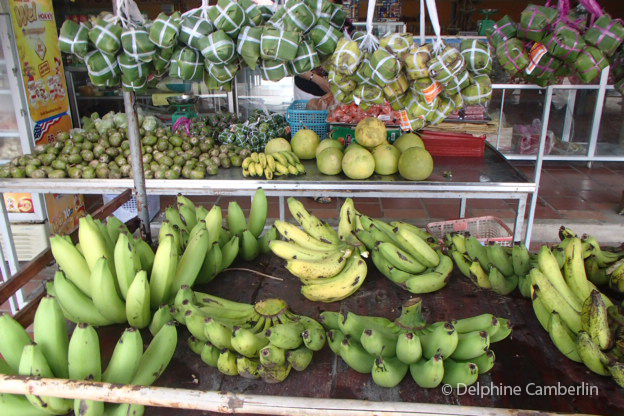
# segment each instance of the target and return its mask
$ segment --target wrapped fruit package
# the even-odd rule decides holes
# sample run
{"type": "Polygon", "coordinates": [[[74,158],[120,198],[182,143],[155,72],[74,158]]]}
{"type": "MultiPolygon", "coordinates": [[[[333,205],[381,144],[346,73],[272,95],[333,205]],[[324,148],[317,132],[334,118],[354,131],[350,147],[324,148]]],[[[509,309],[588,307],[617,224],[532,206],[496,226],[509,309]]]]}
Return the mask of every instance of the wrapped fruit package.
{"type": "Polygon", "coordinates": [[[84,24],[75,22],[70,20],[66,20],[61,27],[59,37],[59,45],[62,52],[74,54],[79,57],[85,57],[89,49],[89,28],[84,24]]]}

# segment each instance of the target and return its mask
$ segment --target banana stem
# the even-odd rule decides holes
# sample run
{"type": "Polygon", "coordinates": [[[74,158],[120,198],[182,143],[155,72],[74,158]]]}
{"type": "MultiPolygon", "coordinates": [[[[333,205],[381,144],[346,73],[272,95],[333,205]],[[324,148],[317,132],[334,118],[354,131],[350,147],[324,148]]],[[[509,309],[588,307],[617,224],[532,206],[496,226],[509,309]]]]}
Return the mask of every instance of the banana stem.
{"type": "Polygon", "coordinates": [[[244,271],[253,273],[267,278],[279,281],[283,281],[283,279],[281,278],[266,274],[252,269],[244,268],[229,268],[222,270],[225,271],[244,271]]]}

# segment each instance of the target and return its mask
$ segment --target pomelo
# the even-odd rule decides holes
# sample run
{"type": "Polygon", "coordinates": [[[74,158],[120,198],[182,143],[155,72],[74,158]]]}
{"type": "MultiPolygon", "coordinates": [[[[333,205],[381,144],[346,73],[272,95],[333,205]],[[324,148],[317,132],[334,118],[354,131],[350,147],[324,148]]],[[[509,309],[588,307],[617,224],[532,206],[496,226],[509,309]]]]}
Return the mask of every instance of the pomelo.
{"type": "Polygon", "coordinates": [[[395,174],[398,170],[398,161],[401,154],[399,150],[391,144],[385,143],[374,148],[372,152],[375,162],[375,173],[382,175],[390,175],[395,174]]]}
{"type": "Polygon", "coordinates": [[[434,166],[433,159],[428,151],[419,147],[411,147],[404,151],[401,155],[398,162],[398,169],[401,176],[406,179],[411,180],[418,181],[427,179],[433,171],[434,166]]]}
{"type": "Polygon", "coordinates": [[[375,160],[372,154],[367,149],[359,147],[361,148],[355,148],[345,153],[342,162],[342,169],[346,176],[352,179],[365,179],[369,177],[374,173],[375,167],[375,160]]]}
{"type": "Polygon", "coordinates": [[[394,146],[398,148],[401,153],[402,153],[409,148],[413,147],[417,147],[426,148],[420,136],[414,133],[406,133],[401,136],[394,142],[394,146]]]}
{"type": "Polygon", "coordinates": [[[359,144],[365,147],[372,148],[377,146],[387,141],[387,132],[385,124],[382,121],[375,117],[369,117],[360,121],[356,126],[355,132],[356,140],[359,144]]]}
{"type": "Polygon", "coordinates": [[[281,151],[291,151],[291,145],[285,138],[277,137],[279,138],[274,138],[269,141],[265,146],[264,152],[267,154],[273,153],[281,151]]]}
{"type": "Polygon", "coordinates": [[[320,138],[315,131],[307,129],[302,129],[297,132],[291,140],[291,144],[292,150],[300,159],[305,160],[314,159],[316,150],[320,142],[320,138]]]}
{"type": "Polygon", "coordinates": [[[353,142],[347,146],[344,151],[345,154],[350,151],[356,149],[365,149],[364,147],[360,145],[355,142],[353,142]]]}
{"type": "Polygon", "coordinates": [[[317,154],[316,159],[317,166],[320,172],[326,175],[337,175],[342,171],[342,167],[343,153],[341,149],[333,147],[327,147],[317,154]]]}
{"type": "Polygon", "coordinates": [[[322,140],[316,150],[316,157],[322,151],[327,148],[337,148],[341,150],[342,153],[343,147],[342,143],[338,140],[328,138],[323,140],[322,140]]]}

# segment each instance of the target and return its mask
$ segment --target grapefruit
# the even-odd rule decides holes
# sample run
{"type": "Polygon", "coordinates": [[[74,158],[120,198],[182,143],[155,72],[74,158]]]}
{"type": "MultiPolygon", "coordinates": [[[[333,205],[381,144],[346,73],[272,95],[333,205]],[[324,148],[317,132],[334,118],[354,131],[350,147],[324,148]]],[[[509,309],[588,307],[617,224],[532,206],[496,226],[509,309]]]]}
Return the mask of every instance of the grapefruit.
{"type": "Polygon", "coordinates": [[[347,146],[344,152],[345,154],[350,151],[356,149],[365,149],[364,147],[360,145],[355,142],[352,142],[351,144],[347,146]]]}
{"type": "Polygon", "coordinates": [[[372,154],[367,149],[359,147],[361,148],[355,148],[345,153],[342,162],[342,169],[346,176],[352,179],[366,179],[374,173],[375,167],[375,160],[372,154]]]}
{"type": "Polygon", "coordinates": [[[277,137],[279,138],[274,138],[269,141],[265,146],[264,152],[267,154],[275,153],[281,151],[292,151],[291,146],[289,142],[284,138],[277,137]]]}
{"type": "Polygon", "coordinates": [[[327,148],[337,148],[341,150],[342,152],[343,148],[343,147],[342,143],[338,140],[328,138],[321,140],[316,150],[317,157],[319,153],[323,150],[327,148]]]}
{"type": "Polygon", "coordinates": [[[420,136],[414,133],[408,133],[401,136],[394,142],[394,146],[398,148],[401,153],[402,153],[409,148],[413,147],[417,147],[426,148],[420,136]]]}
{"type": "Polygon", "coordinates": [[[382,175],[390,175],[395,174],[398,170],[398,161],[401,154],[398,149],[389,143],[385,143],[374,148],[372,153],[375,161],[375,173],[382,175]]]}
{"type": "Polygon", "coordinates": [[[291,140],[291,144],[292,150],[300,159],[305,160],[314,159],[316,150],[320,142],[320,139],[316,132],[308,129],[302,129],[297,132],[291,140]]]}
{"type": "Polygon", "coordinates": [[[385,124],[382,121],[375,117],[369,117],[360,121],[356,126],[355,132],[356,140],[359,144],[365,147],[372,148],[377,146],[387,141],[387,132],[385,124]]]}
{"type": "Polygon", "coordinates": [[[398,162],[398,171],[403,178],[410,180],[418,181],[427,179],[433,171],[434,164],[433,163],[433,159],[428,151],[423,148],[417,147],[411,147],[404,151],[401,155],[398,162]]]}
{"type": "Polygon", "coordinates": [[[333,147],[327,147],[317,154],[316,158],[317,166],[320,172],[326,175],[337,175],[342,171],[342,167],[343,153],[341,149],[333,147]]]}

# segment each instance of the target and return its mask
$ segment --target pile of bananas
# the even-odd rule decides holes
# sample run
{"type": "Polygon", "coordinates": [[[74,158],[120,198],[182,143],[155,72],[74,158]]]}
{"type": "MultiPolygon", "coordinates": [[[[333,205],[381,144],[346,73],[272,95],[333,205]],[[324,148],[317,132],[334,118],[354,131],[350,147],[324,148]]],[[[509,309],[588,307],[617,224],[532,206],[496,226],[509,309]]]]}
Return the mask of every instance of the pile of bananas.
{"type": "MultiPolygon", "coordinates": [[[[346,243],[340,234],[341,226],[338,232],[326,223],[308,212],[300,201],[294,198],[289,198],[287,202],[290,212],[302,228],[284,221],[275,221],[274,225],[284,240],[274,240],[269,243],[270,250],[276,255],[287,261],[286,268],[289,272],[299,278],[303,284],[301,291],[304,297],[312,301],[333,302],[344,299],[356,292],[364,282],[368,271],[366,263],[358,247],[346,243]]],[[[353,204],[352,199],[347,199],[345,205],[353,204]]]]}
{"type": "Polygon", "coordinates": [[[270,181],[275,176],[285,176],[289,175],[296,176],[302,175],[306,173],[305,168],[296,154],[291,151],[281,151],[268,154],[255,152],[244,159],[241,166],[244,177],[264,177],[270,181]]]}
{"type": "Polygon", "coordinates": [[[313,357],[313,352],[322,349],[326,341],[325,330],[320,323],[306,316],[296,315],[289,311],[286,302],[280,299],[267,299],[253,305],[231,301],[204,293],[192,291],[188,286],[183,286],[176,295],[173,309],[175,318],[187,327],[192,336],[188,340],[189,347],[207,364],[218,369],[222,374],[262,380],[268,383],[279,383],[286,379],[292,369],[302,371],[307,368],[313,357]]]}
{"type": "MultiPolygon", "coordinates": [[[[529,273],[533,309],[540,323],[549,334],[556,347],[571,360],[584,363],[589,369],[598,374],[612,377],[619,385],[624,387],[624,318],[619,308],[588,279],[585,267],[585,252],[587,247],[581,239],[569,234],[558,246],[563,249],[563,257],[558,257],[548,246],[542,246],[537,256],[537,264],[529,273]]],[[[606,252],[594,250],[594,256],[606,256],[606,252]]],[[[609,259],[614,261],[615,255],[609,259]]]]}
{"type": "Polygon", "coordinates": [[[357,213],[355,218],[356,226],[355,235],[372,252],[372,260],[377,269],[385,276],[394,283],[414,294],[430,293],[441,289],[446,286],[453,269],[453,261],[436,248],[435,239],[425,231],[411,224],[399,221],[395,221],[389,224],[383,221],[365,216],[357,213]]]}
{"type": "Polygon", "coordinates": [[[490,348],[490,344],[503,340],[511,334],[511,325],[508,320],[488,314],[448,322],[442,321],[427,325],[421,314],[421,299],[414,299],[403,306],[402,314],[394,322],[382,317],[357,315],[351,312],[344,315],[338,312],[321,312],[321,321],[327,329],[328,343],[333,352],[341,357],[349,367],[360,373],[372,375],[372,379],[377,385],[390,388],[398,385],[409,371],[415,382],[422,388],[435,388],[441,383],[455,387],[471,385],[477,381],[479,374],[487,373],[494,366],[495,354],[490,348]]]}
{"type": "MultiPolygon", "coordinates": [[[[39,377],[97,381],[148,386],[154,383],[167,367],[177,346],[177,330],[174,322],[169,322],[158,331],[145,351],[140,332],[134,328],[126,328],[115,346],[111,359],[102,372],[99,337],[95,329],[88,324],[82,323],[76,326],[71,336],[68,335],[66,322],[60,306],[55,298],[49,296],[42,299],[34,317],[34,343],[21,325],[7,314],[0,315],[0,355],[0,373],[39,377]]],[[[114,404],[77,399],[73,400],[46,396],[0,394],[0,415],[59,415],[66,414],[73,410],[75,415],[101,415],[105,413],[112,415],[143,415],[144,407],[140,405],[114,404]]]]}
{"type": "Polygon", "coordinates": [[[507,247],[492,243],[486,246],[482,245],[475,236],[467,236],[461,233],[453,233],[446,236],[446,244],[450,249],[450,253],[455,263],[462,274],[467,277],[477,286],[486,289],[490,289],[501,295],[509,295],[517,288],[527,297],[531,286],[527,276],[534,260],[525,245],[516,243],[513,247],[507,247]]]}

